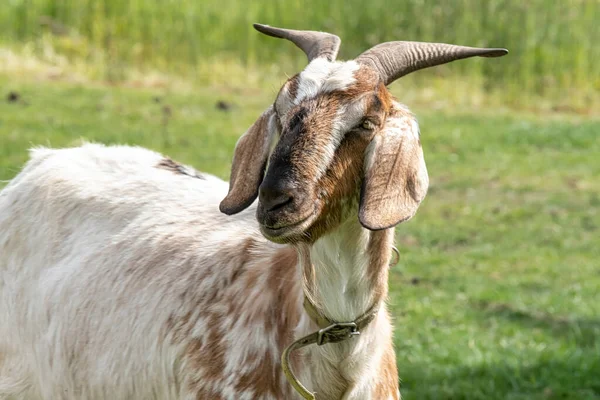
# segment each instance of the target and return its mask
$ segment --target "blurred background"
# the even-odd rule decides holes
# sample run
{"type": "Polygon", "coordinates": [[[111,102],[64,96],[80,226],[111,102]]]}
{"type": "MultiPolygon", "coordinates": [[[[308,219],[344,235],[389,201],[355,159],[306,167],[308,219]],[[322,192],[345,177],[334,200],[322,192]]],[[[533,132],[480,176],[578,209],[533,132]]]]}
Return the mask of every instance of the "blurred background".
{"type": "MultiPolygon", "coordinates": [[[[250,25],[254,22],[334,32],[343,39],[340,59],[352,58],[373,45],[390,40],[438,41],[476,46],[505,46],[511,49],[510,59],[499,62],[468,62],[436,69],[419,75],[426,81],[432,76],[468,77],[469,87],[460,91],[495,94],[515,105],[539,108],[543,106],[589,113],[597,103],[597,93],[600,88],[600,48],[598,44],[600,8],[599,1],[573,0],[558,1],[540,0],[517,1],[513,0],[400,1],[372,0],[368,4],[358,0],[331,0],[324,2],[273,0],[263,2],[171,0],[154,1],[132,0],[6,0],[0,10],[0,33],[5,43],[17,45],[11,49],[18,56],[34,56],[45,62],[71,68],[87,77],[117,82],[132,79],[133,70],[140,72],[155,71],[189,77],[202,84],[244,82],[243,76],[230,76],[240,68],[257,68],[270,77],[273,65],[302,67],[305,56],[287,42],[270,40],[255,33],[250,25]]],[[[67,70],[59,69],[58,73],[68,74],[67,70]]]]}
{"type": "Polygon", "coordinates": [[[509,48],[510,55],[497,59],[468,59],[414,73],[391,85],[392,92],[415,112],[421,123],[422,139],[431,181],[430,193],[414,219],[397,227],[397,243],[402,255],[399,265],[392,267],[390,306],[396,325],[395,340],[404,399],[600,399],[600,28],[600,2],[596,0],[457,0],[453,1],[409,0],[250,1],[236,0],[3,0],[0,12],[0,178],[4,183],[20,171],[30,146],[73,146],[85,141],[132,144],[148,147],[227,179],[235,141],[273,100],[282,83],[306,65],[305,55],[289,42],[260,35],[250,26],[254,21],[289,28],[331,31],[343,39],[339,59],[351,59],[374,44],[394,40],[433,41],[466,45],[509,48]]]}

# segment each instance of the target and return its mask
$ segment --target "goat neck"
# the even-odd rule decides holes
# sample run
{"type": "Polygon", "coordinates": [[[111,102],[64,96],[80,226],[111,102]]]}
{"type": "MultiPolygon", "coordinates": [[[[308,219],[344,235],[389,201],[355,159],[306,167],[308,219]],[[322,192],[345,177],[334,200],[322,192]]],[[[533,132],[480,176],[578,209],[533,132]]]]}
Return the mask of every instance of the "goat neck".
{"type": "MultiPolygon", "coordinates": [[[[361,226],[357,218],[350,218],[330,233],[320,238],[312,245],[302,244],[298,245],[299,260],[304,280],[304,293],[324,316],[335,322],[352,322],[374,306],[380,309],[373,321],[356,337],[341,343],[309,347],[304,356],[301,376],[305,383],[315,391],[318,399],[360,399],[393,398],[388,393],[397,393],[397,376],[394,352],[392,346],[392,329],[384,301],[388,292],[388,266],[392,249],[394,230],[369,231],[361,226]]],[[[297,338],[319,329],[305,311],[296,330],[297,338]]]]}

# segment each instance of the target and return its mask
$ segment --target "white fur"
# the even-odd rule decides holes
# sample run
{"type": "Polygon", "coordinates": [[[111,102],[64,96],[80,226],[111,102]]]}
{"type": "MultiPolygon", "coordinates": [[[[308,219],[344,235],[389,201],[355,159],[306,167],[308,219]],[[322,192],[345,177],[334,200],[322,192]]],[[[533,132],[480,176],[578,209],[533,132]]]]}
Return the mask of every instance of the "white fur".
{"type": "Polygon", "coordinates": [[[361,67],[355,61],[337,62],[331,62],[323,58],[316,58],[300,73],[297,92],[294,104],[299,104],[303,99],[315,97],[318,93],[325,93],[339,90],[343,90],[353,84],[356,80],[353,74],[361,67]]]}
{"type": "Polygon", "coordinates": [[[331,318],[338,321],[350,321],[362,314],[373,304],[373,300],[370,288],[363,283],[368,280],[365,274],[370,261],[366,251],[370,232],[362,227],[357,220],[350,219],[332,233],[322,237],[313,245],[311,253],[311,260],[318,276],[315,282],[315,297],[319,299],[324,312],[331,318]],[[348,242],[357,245],[352,248],[347,247],[348,242]]]}

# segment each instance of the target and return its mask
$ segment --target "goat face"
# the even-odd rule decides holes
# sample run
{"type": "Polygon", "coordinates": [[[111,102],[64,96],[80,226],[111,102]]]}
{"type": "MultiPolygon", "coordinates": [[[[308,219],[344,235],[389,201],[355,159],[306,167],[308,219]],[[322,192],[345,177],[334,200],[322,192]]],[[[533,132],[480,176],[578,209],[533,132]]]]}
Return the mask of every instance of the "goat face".
{"type": "Polygon", "coordinates": [[[234,214],[249,206],[258,197],[257,218],[263,234],[270,240],[281,243],[312,242],[357,213],[362,226],[372,230],[389,228],[413,216],[427,191],[428,179],[415,118],[403,107],[394,101],[386,86],[398,77],[417,69],[475,55],[496,56],[506,54],[504,49],[476,49],[450,45],[408,42],[389,42],[375,47],[352,61],[334,62],[340,40],[336,36],[320,32],[283,30],[259,25],[257,29],[266,34],[291,40],[306,52],[310,62],[306,68],[283,85],[274,103],[241,138],[236,146],[233,162],[229,193],[220,206],[222,212],[234,214]]]}
{"type": "MultiPolygon", "coordinates": [[[[257,209],[257,217],[264,235],[274,241],[314,240],[335,227],[344,219],[356,213],[360,199],[361,185],[364,179],[365,154],[377,158],[373,151],[366,152],[376,135],[386,135],[387,118],[396,116],[391,96],[377,73],[368,67],[360,65],[354,61],[342,62],[330,62],[322,57],[312,61],[304,71],[289,80],[282,88],[273,106],[274,118],[278,128],[277,142],[270,156],[267,170],[259,189],[259,201],[257,209]]],[[[415,158],[421,181],[417,185],[422,192],[417,194],[417,202],[424,196],[427,185],[427,174],[424,164],[415,158]]],[[[369,160],[368,164],[375,164],[378,160],[369,160]]],[[[419,139],[408,135],[412,141],[419,139]]],[[[363,200],[370,194],[363,193],[363,200]]]]}

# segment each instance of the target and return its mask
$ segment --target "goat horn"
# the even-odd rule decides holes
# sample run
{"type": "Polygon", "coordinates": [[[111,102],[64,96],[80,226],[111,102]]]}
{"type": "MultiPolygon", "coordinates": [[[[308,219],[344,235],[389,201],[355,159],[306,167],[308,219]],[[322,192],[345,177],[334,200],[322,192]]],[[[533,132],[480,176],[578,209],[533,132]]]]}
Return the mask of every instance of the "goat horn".
{"type": "Polygon", "coordinates": [[[484,57],[499,57],[507,54],[508,50],[501,48],[478,48],[436,43],[393,41],[380,44],[375,46],[361,54],[356,60],[360,64],[368,65],[378,71],[387,85],[399,78],[414,71],[450,62],[456,60],[477,56],[484,57]]]}
{"type": "Polygon", "coordinates": [[[335,35],[323,32],[312,31],[296,30],[277,28],[266,25],[254,23],[254,28],[260,32],[269,36],[286,39],[292,42],[298,47],[304,51],[308,58],[309,62],[316,58],[324,57],[329,61],[334,61],[337,55],[341,41],[339,37],[335,35]]]}

